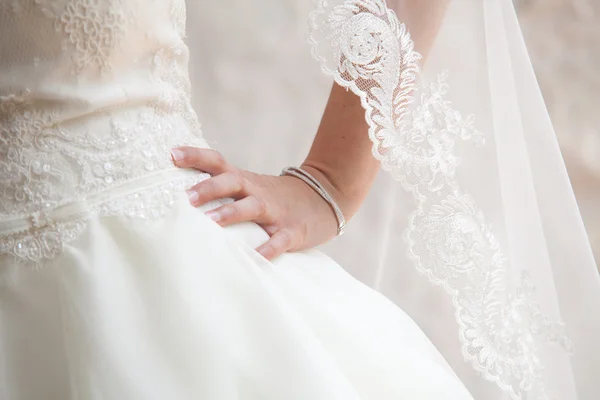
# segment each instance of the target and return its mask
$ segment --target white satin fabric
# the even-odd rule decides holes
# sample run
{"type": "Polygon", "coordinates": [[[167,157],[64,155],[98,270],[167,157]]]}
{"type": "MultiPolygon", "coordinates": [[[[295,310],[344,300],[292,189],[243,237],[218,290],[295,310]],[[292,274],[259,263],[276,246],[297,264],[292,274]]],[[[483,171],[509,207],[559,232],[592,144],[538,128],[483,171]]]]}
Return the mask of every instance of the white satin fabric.
{"type": "Polygon", "coordinates": [[[270,263],[252,250],[268,238],[259,226],[249,223],[222,229],[203,214],[222,201],[196,209],[190,206],[182,189],[208,177],[204,173],[173,169],[168,149],[183,144],[207,147],[190,104],[186,45],[181,41],[185,28],[185,3],[177,0],[111,0],[104,2],[81,0],[20,0],[0,2],[0,400],[148,400],[152,399],[271,400],[473,399],[458,378],[418,326],[390,301],[353,278],[319,251],[287,254],[270,263]]]}

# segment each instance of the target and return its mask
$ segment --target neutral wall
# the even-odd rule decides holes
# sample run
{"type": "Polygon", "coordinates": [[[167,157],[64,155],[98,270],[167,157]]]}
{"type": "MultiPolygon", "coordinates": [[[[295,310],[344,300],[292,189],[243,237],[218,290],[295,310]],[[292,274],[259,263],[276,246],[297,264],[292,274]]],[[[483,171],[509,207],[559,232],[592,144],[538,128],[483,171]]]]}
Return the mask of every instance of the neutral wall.
{"type": "MultiPolygon", "coordinates": [[[[322,76],[310,55],[305,41],[306,19],[312,2],[308,0],[229,0],[225,2],[188,2],[189,11],[195,20],[188,26],[188,33],[196,38],[192,60],[196,104],[203,122],[205,135],[232,160],[240,166],[271,173],[279,172],[265,167],[265,159],[272,166],[292,165],[300,162],[315,131],[328,89],[328,79],[322,76]],[[256,137],[270,143],[269,148],[255,148],[256,137]]],[[[559,138],[588,232],[598,259],[600,259],[600,109],[600,0],[515,0],[532,60],[559,138]]]]}
{"type": "Polygon", "coordinates": [[[558,136],[589,236],[595,251],[596,261],[600,260],[600,114],[599,110],[600,100],[600,0],[521,0],[516,2],[522,27],[529,49],[534,67],[558,136]]]}

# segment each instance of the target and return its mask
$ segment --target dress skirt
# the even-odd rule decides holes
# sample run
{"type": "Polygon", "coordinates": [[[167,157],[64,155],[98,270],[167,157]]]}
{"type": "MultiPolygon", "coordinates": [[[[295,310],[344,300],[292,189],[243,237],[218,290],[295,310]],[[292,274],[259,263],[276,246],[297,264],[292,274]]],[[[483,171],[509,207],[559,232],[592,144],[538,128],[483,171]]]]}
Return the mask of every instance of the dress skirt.
{"type": "Polygon", "coordinates": [[[258,225],[248,222],[223,229],[203,214],[219,202],[194,209],[183,193],[164,217],[149,221],[106,216],[91,218],[78,238],[65,244],[62,254],[50,265],[32,269],[9,259],[0,263],[0,400],[410,400],[464,400],[473,399],[432,344],[411,319],[388,299],[357,281],[328,257],[315,250],[286,254],[269,263],[253,249],[269,237],[258,225]]]}

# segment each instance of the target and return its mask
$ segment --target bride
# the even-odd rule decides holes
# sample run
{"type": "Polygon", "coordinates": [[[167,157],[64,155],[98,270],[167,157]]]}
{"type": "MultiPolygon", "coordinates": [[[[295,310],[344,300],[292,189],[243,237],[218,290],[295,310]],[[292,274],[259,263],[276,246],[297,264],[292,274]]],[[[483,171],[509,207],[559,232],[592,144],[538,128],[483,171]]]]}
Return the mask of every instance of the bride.
{"type": "Polygon", "coordinates": [[[257,174],[235,166],[204,141],[190,98],[184,0],[2,0],[0,8],[0,400],[127,399],[300,399],[593,399],[599,393],[600,351],[596,341],[600,320],[585,307],[600,302],[600,287],[589,247],[509,1],[462,0],[429,2],[368,0],[319,1],[310,19],[313,54],[335,81],[309,154],[300,166],[284,168],[280,176],[257,174]],[[376,182],[375,194],[381,194],[377,174],[381,166],[401,183],[388,193],[405,207],[387,215],[381,232],[349,228],[347,236],[355,240],[344,251],[353,257],[394,258],[394,266],[410,265],[447,291],[442,302],[426,288],[408,299],[417,284],[403,268],[400,276],[379,268],[378,281],[404,281],[405,288],[386,295],[411,312],[411,318],[386,297],[358,281],[314,247],[342,234],[376,182]],[[374,251],[382,231],[390,246],[374,251]],[[469,139],[484,145],[474,150],[459,143],[469,139]],[[394,191],[396,187],[407,189],[408,198],[394,191]],[[406,239],[395,240],[398,226],[406,239]],[[472,377],[470,363],[483,379],[472,377]]]}

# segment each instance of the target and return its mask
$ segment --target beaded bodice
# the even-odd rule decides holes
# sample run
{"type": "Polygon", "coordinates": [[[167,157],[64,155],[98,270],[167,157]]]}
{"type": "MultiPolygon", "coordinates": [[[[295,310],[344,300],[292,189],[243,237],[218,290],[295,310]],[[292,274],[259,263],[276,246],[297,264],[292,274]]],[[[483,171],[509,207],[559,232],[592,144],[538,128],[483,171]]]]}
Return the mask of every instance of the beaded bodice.
{"type": "Polygon", "coordinates": [[[173,166],[168,152],[172,147],[185,144],[206,147],[195,114],[190,105],[187,66],[188,51],[183,40],[185,29],[185,0],[0,0],[0,256],[13,256],[22,261],[39,264],[55,258],[61,253],[64,243],[76,237],[90,215],[114,215],[145,218],[161,215],[179,190],[192,181],[202,179],[204,175],[177,171],[173,166]]]}

